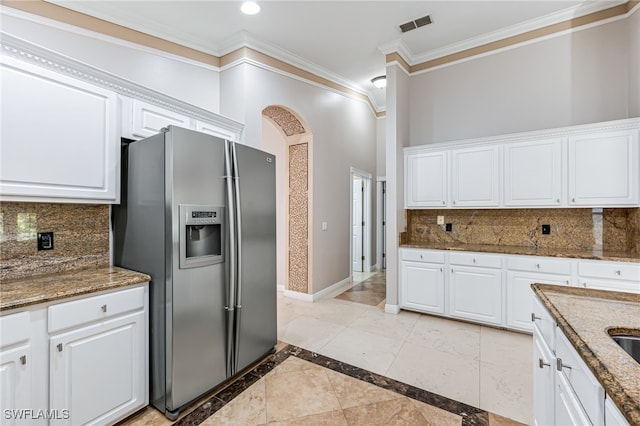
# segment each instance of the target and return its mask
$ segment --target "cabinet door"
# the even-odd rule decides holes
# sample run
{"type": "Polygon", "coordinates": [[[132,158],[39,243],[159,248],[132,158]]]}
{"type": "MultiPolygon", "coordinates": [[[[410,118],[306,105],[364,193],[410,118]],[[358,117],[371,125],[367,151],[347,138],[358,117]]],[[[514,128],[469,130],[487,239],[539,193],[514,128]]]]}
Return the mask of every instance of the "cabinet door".
{"type": "Polygon", "coordinates": [[[534,332],[533,358],[534,362],[533,367],[533,379],[534,383],[533,396],[534,425],[539,426],[549,426],[554,424],[554,397],[555,359],[538,333],[534,332]]]}
{"type": "Polygon", "coordinates": [[[498,206],[500,202],[499,182],[500,168],[499,160],[500,154],[500,146],[496,145],[477,148],[460,149],[452,151],[452,206],[460,207],[498,206]]]}
{"type": "Polygon", "coordinates": [[[447,152],[432,152],[430,153],[410,153],[406,155],[406,162],[405,166],[406,170],[406,203],[407,207],[444,207],[447,203],[447,152]]]}
{"type": "Polygon", "coordinates": [[[35,422],[31,417],[27,417],[29,409],[41,408],[43,409],[47,407],[32,407],[31,402],[31,346],[27,344],[13,349],[0,351],[0,415],[2,419],[1,424],[9,426],[18,425],[30,425],[35,422]]]}
{"type": "Polygon", "coordinates": [[[449,302],[449,312],[452,316],[467,319],[498,325],[502,323],[502,290],[501,269],[477,268],[462,266],[452,266],[450,270],[449,287],[450,291],[449,302]]]}
{"type": "Polygon", "coordinates": [[[426,312],[445,313],[444,273],[442,264],[437,264],[403,261],[401,268],[401,303],[403,307],[415,309],[426,312]]]}
{"type": "Polygon", "coordinates": [[[112,424],[146,404],[145,387],[145,341],[144,312],[140,312],[74,330],[50,338],[50,409],[67,410],[71,416],[67,419],[58,419],[51,424],[78,425],[89,423],[96,424],[112,424]]]}
{"type": "Polygon", "coordinates": [[[605,426],[628,426],[629,422],[625,418],[608,395],[606,395],[605,404],[605,426]]]}
{"type": "Polygon", "coordinates": [[[540,283],[562,285],[569,285],[570,281],[570,276],[560,276],[512,271],[508,271],[505,289],[506,293],[506,325],[512,328],[527,331],[533,331],[533,324],[531,320],[531,314],[533,311],[533,301],[534,294],[530,286],[533,283],[540,283]]]}
{"type": "Polygon", "coordinates": [[[224,128],[211,123],[204,122],[197,120],[195,123],[195,130],[204,133],[212,135],[217,137],[231,141],[239,141],[239,134],[224,128]]]}
{"type": "Polygon", "coordinates": [[[573,136],[569,138],[569,205],[596,207],[601,206],[616,206],[639,205],[639,174],[640,152],[638,146],[638,130],[625,130],[627,131],[602,132],[581,136],[573,136]]]}
{"type": "Polygon", "coordinates": [[[146,103],[138,100],[132,100],[131,103],[132,124],[131,135],[133,139],[145,138],[159,133],[162,128],[171,125],[186,128],[192,128],[191,123],[191,118],[173,111],[164,109],[155,105],[146,103]]]}
{"type": "Polygon", "coordinates": [[[555,378],[555,423],[548,423],[558,425],[590,425],[592,424],[582,407],[579,400],[572,390],[570,385],[561,373],[556,373],[555,378]]]}
{"type": "Polygon", "coordinates": [[[504,193],[504,202],[506,206],[551,206],[555,207],[561,205],[562,191],[562,139],[550,139],[538,141],[506,144],[504,150],[504,168],[505,172],[504,193]]]}
{"type": "Polygon", "coordinates": [[[117,98],[115,94],[99,87],[8,57],[3,57],[0,66],[1,103],[0,122],[0,199],[10,201],[46,201],[50,202],[69,201],[104,203],[118,203],[118,191],[120,148],[120,137],[117,133],[117,98]]]}

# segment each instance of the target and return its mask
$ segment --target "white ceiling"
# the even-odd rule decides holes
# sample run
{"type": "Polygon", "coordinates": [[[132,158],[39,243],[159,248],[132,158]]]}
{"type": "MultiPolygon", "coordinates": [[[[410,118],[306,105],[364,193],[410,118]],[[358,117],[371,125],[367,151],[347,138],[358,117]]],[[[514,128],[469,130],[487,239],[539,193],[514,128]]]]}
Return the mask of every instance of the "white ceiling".
{"type": "Polygon", "coordinates": [[[262,10],[258,15],[248,16],[240,12],[240,1],[201,0],[197,1],[177,0],[146,1],[86,0],[82,1],[48,0],[53,3],[218,56],[225,54],[245,44],[368,94],[379,110],[385,107],[385,91],[372,87],[371,78],[385,73],[385,55],[380,51],[381,46],[401,44],[416,61],[429,59],[584,14],[621,4],[625,0],[567,0],[437,1],[301,1],[258,0],[262,10]],[[432,16],[433,24],[402,34],[397,25],[428,14],[432,16]]]}

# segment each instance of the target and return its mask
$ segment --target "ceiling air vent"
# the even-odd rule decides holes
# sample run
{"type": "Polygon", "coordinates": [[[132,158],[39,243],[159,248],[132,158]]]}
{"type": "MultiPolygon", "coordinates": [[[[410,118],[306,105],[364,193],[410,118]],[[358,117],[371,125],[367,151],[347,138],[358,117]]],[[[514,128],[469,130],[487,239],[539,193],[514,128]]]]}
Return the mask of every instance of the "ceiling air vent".
{"type": "Polygon", "coordinates": [[[426,15],[426,16],[419,18],[416,19],[403,24],[399,25],[400,30],[404,33],[405,32],[410,31],[415,29],[432,23],[432,20],[430,15],[426,15]]]}

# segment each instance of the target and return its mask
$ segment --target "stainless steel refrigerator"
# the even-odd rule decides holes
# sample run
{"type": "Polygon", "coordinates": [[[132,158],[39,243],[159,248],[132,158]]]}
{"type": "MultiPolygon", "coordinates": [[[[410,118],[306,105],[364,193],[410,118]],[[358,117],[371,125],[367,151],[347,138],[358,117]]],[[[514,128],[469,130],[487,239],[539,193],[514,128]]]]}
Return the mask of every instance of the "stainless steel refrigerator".
{"type": "Polygon", "coordinates": [[[150,402],[170,419],[176,418],[183,406],[225,381],[273,350],[277,340],[276,317],[276,264],[275,159],[272,155],[245,145],[229,142],[213,136],[169,125],[158,135],[130,143],[123,151],[121,204],[113,208],[114,261],[116,265],[148,273],[152,278],[150,290],[150,402]]]}

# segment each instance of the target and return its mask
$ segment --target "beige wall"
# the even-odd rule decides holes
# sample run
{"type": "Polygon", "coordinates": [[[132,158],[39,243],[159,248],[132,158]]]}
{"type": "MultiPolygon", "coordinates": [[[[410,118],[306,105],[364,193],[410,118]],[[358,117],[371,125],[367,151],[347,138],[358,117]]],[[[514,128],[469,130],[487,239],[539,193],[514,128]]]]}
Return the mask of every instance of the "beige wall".
{"type": "Polygon", "coordinates": [[[254,65],[243,63],[224,70],[221,74],[221,114],[245,123],[244,142],[257,147],[261,138],[261,110],[270,105],[280,105],[295,111],[302,119],[313,135],[312,180],[313,203],[311,224],[313,247],[312,292],[316,293],[349,277],[351,273],[350,248],[350,167],[376,175],[376,120],[367,103],[254,65]],[[327,231],[321,231],[321,222],[328,222],[327,231]]]}
{"type": "Polygon", "coordinates": [[[634,14],[628,20],[627,25],[628,29],[629,51],[629,117],[635,117],[640,116],[640,8],[637,8],[634,14]]]}
{"type": "Polygon", "coordinates": [[[538,41],[411,76],[410,82],[411,146],[453,140],[481,137],[626,118],[631,116],[628,106],[637,104],[639,93],[630,91],[629,61],[634,55],[630,54],[629,18],[538,41]]]}

